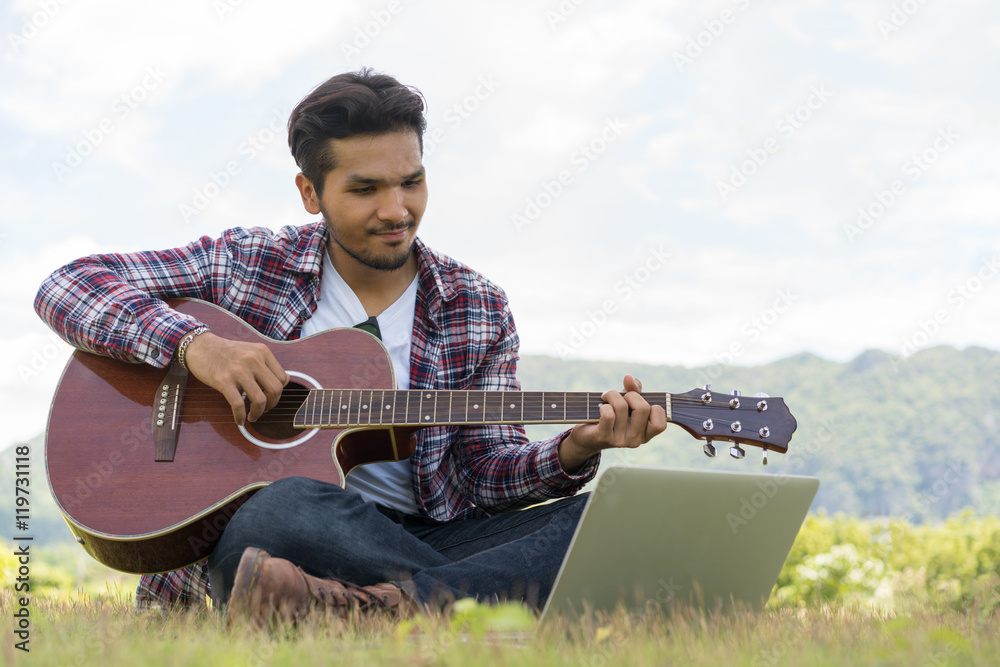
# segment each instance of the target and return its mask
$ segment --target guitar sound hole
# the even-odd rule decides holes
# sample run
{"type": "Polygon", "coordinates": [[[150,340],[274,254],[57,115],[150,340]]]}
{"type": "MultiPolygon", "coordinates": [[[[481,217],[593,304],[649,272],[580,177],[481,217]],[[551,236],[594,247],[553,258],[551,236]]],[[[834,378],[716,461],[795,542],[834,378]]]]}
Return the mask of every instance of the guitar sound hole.
{"type": "Polygon", "coordinates": [[[302,435],[303,431],[293,427],[294,416],[310,391],[304,386],[295,382],[290,382],[285,387],[277,405],[265,413],[255,422],[246,424],[248,429],[266,439],[277,441],[291,440],[302,435]]]}

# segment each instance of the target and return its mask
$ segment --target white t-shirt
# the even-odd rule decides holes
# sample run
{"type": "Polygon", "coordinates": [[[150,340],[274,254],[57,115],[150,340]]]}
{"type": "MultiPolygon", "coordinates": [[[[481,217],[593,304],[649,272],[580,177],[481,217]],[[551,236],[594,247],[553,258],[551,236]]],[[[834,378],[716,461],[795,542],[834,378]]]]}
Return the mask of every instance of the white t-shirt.
{"type": "MultiPolygon", "coordinates": [[[[414,515],[419,514],[413,490],[410,460],[396,462],[377,462],[354,468],[347,477],[345,487],[359,493],[367,500],[414,515]]],[[[352,290],[336,271],[326,252],[321,282],[321,297],[313,316],[303,324],[302,333],[303,338],[334,327],[350,327],[369,319],[360,301],[352,290]]],[[[418,280],[415,278],[400,298],[376,317],[383,344],[390,354],[398,389],[409,389],[410,351],[418,280]]]]}

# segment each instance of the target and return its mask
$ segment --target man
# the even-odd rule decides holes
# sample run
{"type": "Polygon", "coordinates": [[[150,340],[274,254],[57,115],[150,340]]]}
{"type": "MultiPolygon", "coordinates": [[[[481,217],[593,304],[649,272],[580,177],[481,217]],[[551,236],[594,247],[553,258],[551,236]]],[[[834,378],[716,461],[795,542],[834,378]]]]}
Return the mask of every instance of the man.
{"type": "MultiPolygon", "coordinates": [[[[289,377],[267,346],[217,337],[201,323],[168,308],[162,298],[200,298],[222,306],[271,338],[287,341],[331,328],[364,324],[380,333],[392,359],[399,388],[517,390],[515,371],[519,342],[504,292],[474,271],[424,246],[416,237],[428,197],[423,159],[424,101],[417,91],[367,69],[330,78],[298,103],[289,120],[289,145],[301,172],[294,178],[305,209],[323,220],[303,227],[237,229],[174,250],[88,257],[63,267],[44,282],[35,301],[38,314],[72,345],[125,360],[163,367],[175,359],[227,399],[237,423],[253,422],[276,404],[289,377]]],[[[347,489],[304,478],[282,479],[257,492],[235,513],[208,561],[179,572],[142,578],[139,602],[186,603],[210,590],[213,599],[262,622],[276,615],[293,622],[318,605],[337,609],[434,605],[465,595],[482,600],[515,599],[539,607],[546,599],[584,503],[574,494],[595,475],[602,448],[639,446],[667,428],[663,407],[649,407],[636,380],[626,375],[624,390],[604,393],[600,422],[578,426],[554,438],[528,444],[522,426],[436,427],[418,431],[414,455],[407,461],[364,465],[347,476],[347,489]]]]}

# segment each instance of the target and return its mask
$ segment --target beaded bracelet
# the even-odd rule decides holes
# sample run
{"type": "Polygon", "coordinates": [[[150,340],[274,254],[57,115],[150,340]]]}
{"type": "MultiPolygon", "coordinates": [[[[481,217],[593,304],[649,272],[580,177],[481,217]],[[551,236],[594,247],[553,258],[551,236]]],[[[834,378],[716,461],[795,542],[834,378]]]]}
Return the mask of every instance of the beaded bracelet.
{"type": "Polygon", "coordinates": [[[207,326],[199,326],[184,336],[177,347],[176,358],[180,365],[187,371],[185,356],[187,348],[194,339],[194,338],[210,330],[207,326]]]}

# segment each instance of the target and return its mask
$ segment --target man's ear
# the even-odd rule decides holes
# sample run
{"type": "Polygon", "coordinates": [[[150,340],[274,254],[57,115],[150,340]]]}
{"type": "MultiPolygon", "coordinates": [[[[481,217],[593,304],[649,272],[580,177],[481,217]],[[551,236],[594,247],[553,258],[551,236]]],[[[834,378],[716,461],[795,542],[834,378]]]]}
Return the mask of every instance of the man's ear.
{"type": "Polygon", "coordinates": [[[316,215],[320,213],[320,209],[319,198],[311,181],[300,171],[295,178],[295,183],[300,193],[303,205],[306,211],[311,214],[316,215]]]}

